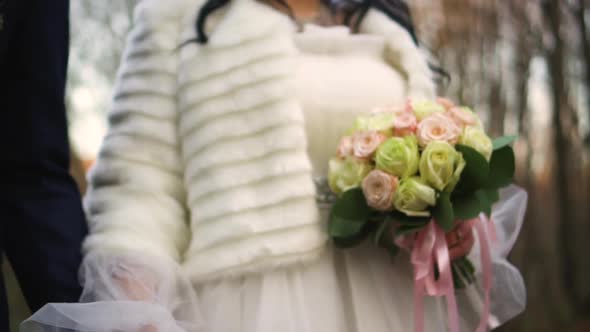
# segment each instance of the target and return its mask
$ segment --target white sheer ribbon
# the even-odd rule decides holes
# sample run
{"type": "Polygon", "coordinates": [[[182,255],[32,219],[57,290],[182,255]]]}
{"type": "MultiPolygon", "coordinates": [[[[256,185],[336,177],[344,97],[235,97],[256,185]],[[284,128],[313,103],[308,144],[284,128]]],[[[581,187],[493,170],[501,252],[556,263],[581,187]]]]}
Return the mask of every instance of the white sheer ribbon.
{"type": "Polygon", "coordinates": [[[80,276],[84,289],[80,303],[74,304],[59,303],[46,305],[21,325],[21,331],[84,332],[138,332],[167,331],[173,332],[202,331],[202,318],[193,286],[183,275],[177,263],[159,257],[147,257],[139,253],[128,253],[124,254],[94,253],[87,255],[80,270],[80,276]]]}
{"type": "MultiPolygon", "coordinates": [[[[512,250],[522,226],[526,210],[528,195],[524,190],[514,185],[512,185],[500,190],[500,201],[493,206],[492,219],[495,225],[496,239],[492,245],[492,274],[491,303],[491,314],[489,326],[495,328],[518,315],[526,308],[526,288],[521,273],[507,259],[508,254],[512,250]]],[[[478,276],[478,282],[464,290],[457,291],[459,307],[463,310],[473,310],[475,315],[466,315],[462,312],[465,317],[476,317],[483,308],[484,290],[481,284],[482,277],[478,276]]],[[[469,256],[476,268],[481,273],[479,245],[475,245],[469,256]]],[[[472,326],[477,326],[475,321],[472,326]]]]}

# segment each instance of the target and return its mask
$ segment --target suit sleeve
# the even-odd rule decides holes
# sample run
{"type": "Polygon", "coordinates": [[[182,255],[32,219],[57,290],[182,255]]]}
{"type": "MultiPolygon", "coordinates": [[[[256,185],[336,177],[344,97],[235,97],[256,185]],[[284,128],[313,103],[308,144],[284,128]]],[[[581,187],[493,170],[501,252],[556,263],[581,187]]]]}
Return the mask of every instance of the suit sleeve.
{"type": "Polygon", "coordinates": [[[109,129],[100,151],[99,157],[89,177],[89,189],[85,202],[91,233],[85,242],[84,248],[86,253],[96,250],[110,250],[117,252],[128,250],[168,257],[178,261],[189,237],[183,178],[183,166],[177,132],[178,112],[176,105],[176,78],[178,62],[176,49],[181,42],[179,38],[181,19],[178,12],[172,12],[163,7],[161,1],[142,1],[136,9],[134,16],[134,27],[128,38],[128,44],[117,79],[112,109],[109,118],[109,129]]]}

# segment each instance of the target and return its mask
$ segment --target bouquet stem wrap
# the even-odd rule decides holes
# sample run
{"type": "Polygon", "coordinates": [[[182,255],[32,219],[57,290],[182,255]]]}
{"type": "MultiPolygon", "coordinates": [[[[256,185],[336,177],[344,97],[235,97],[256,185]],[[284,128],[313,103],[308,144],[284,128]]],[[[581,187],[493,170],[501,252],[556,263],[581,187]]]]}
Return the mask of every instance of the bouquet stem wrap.
{"type": "MultiPolygon", "coordinates": [[[[411,251],[411,260],[414,270],[414,297],[415,319],[415,332],[424,332],[424,296],[445,296],[447,304],[449,332],[459,332],[459,315],[451,268],[451,262],[444,230],[433,220],[412,238],[404,237],[397,242],[399,246],[411,251]],[[438,267],[438,280],[436,276],[436,267],[438,267]]],[[[493,222],[488,220],[482,213],[479,217],[465,222],[472,223],[477,233],[481,251],[482,283],[484,290],[484,306],[477,332],[486,332],[490,315],[491,300],[490,295],[492,284],[491,249],[489,236],[493,239],[495,234],[493,222]],[[486,223],[488,226],[486,232],[486,223]]]]}

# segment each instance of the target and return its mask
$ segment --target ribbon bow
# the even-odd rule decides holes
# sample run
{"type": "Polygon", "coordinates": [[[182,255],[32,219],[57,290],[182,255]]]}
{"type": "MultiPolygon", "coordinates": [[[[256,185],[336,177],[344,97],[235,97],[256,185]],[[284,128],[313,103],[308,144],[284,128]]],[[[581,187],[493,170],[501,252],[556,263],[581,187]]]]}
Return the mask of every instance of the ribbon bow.
{"type": "MultiPolygon", "coordinates": [[[[414,270],[414,299],[415,321],[415,332],[424,332],[424,296],[445,296],[447,304],[448,324],[450,332],[459,332],[459,316],[452,275],[450,258],[444,230],[433,219],[428,225],[418,232],[413,239],[403,238],[397,244],[411,251],[411,260],[414,270]],[[435,276],[435,267],[438,267],[438,280],[435,276]]],[[[467,221],[473,224],[477,232],[481,249],[482,281],[484,292],[484,306],[477,332],[486,332],[490,314],[490,293],[492,285],[491,257],[490,242],[488,238],[489,233],[495,241],[495,231],[492,221],[488,221],[485,215],[481,214],[478,218],[467,221]],[[486,230],[484,224],[488,224],[488,234],[486,230]]]]}

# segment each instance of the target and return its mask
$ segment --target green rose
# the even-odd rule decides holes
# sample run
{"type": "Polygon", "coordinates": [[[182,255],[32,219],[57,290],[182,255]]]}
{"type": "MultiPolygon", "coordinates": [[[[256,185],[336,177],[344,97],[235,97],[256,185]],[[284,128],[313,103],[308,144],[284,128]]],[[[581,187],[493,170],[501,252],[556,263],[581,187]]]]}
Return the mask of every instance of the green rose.
{"type": "Polygon", "coordinates": [[[413,176],[402,180],[394,196],[393,202],[396,209],[404,213],[409,216],[419,216],[426,217],[431,215],[427,207],[436,205],[436,194],[435,190],[427,185],[423,180],[416,176],[413,176]]]}
{"type": "Polygon", "coordinates": [[[493,148],[492,140],[487,136],[483,130],[477,127],[466,127],[463,132],[459,140],[459,143],[470,147],[474,149],[484,156],[489,162],[492,154],[493,148]]]}
{"type": "Polygon", "coordinates": [[[431,141],[426,147],[422,154],[419,165],[420,175],[423,181],[439,191],[448,190],[452,190],[458,181],[465,166],[465,162],[461,154],[449,143],[442,141],[431,141]]]}
{"type": "Polygon", "coordinates": [[[377,169],[385,171],[391,174],[402,178],[414,175],[418,172],[419,154],[417,140],[415,136],[407,136],[403,137],[391,137],[379,146],[376,153],[375,158],[377,169]]]}
{"type": "Polygon", "coordinates": [[[360,116],[356,118],[354,125],[351,132],[365,131],[389,132],[392,129],[395,116],[393,113],[386,112],[382,112],[373,114],[360,116]]]}
{"type": "Polygon", "coordinates": [[[333,192],[339,195],[355,187],[360,187],[363,180],[372,169],[370,165],[364,162],[350,158],[345,159],[343,160],[334,158],[329,161],[329,177],[328,175],[329,185],[333,192]]]}
{"type": "Polygon", "coordinates": [[[426,117],[434,113],[440,112],[444,112],[446,110],[444,106],[439,104],[434,101],[419,101],[417,102],[412,102],[411,105],[417,119],[420,121],[426,117]]]}

